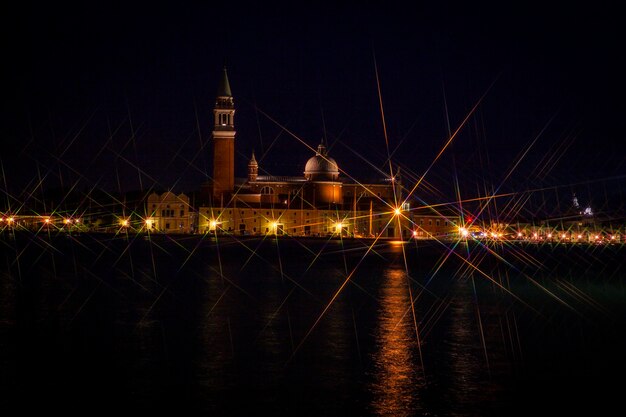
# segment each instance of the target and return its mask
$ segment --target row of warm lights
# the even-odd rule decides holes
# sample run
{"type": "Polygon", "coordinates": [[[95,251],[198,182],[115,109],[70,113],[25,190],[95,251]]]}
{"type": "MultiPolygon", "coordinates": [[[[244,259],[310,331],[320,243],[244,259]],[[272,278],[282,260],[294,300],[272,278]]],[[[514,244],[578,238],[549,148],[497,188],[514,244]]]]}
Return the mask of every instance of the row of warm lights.
{"type": "MultiPolygon", "coordinates": [[[[63,223],[65,224],[69,224],[74,223],[78,224],[80,223],[80,219],[63,218],[63,223]]],[[[16,219],[13,217],[12,217],[5,218],[0,218],[0,223],[5,222],[9,223],[13,223],[16,219]]],[[[49,224],[52,222],[52,218],[47,217],[41,220],[44,222],[42,223],[49,224]]]]}
{"type": "MultiPolygon", "coordinates": [[[[533,233],[532,237],[534,238],[532,239],[538,239],[539,237],[538,233],[533,233]]],[[[593,237],[596,240],[598,240],[602,237],[596,233],[593,237]]],[[[548,239],[552,239],[553,235],[552,233],[548,233],[546,236],[548,239]]],[[[617,236],[613,235],[610,235],[610,240],[615,240],[617,236]]],[[[561,234],[560,237],[562,239],[566,239],[567,235],[565,234],[561,234]]],[[[576,237],[578,239],[582,239],[583,235],[581,234],[577,234],[576,237]]],[[[517,236],[519,237],[523,237],[523,233],[518,233],[517,236]]]]}
{"type": "MultiPolygon", "coordinates": [[[[218,221],[214,220],[210,220],[209,223],[209,230],[216,230],[219,224],[220,224],[218,221]]],[[[270,225],[271,229],[275,230],[278,228],[279,224],[278,222],[271,222],[270,225]]]]}
{"type": "MultiPolygon", "coordinates": [[[[496,239],[502,238],[504,235],[500,232],[481,232],[480,235],[482,237],[490,237],[496,239]]],[[[554,237],[559,237],[562,239],[567,239],[567,234],[563,233],[559,234],[548,233],[545,235],[547,239],[551,239],[554,237]]],[[[461,237],[466,238],[469,236],[469,231],[463,227],[459,227],[459,233],[461,237]]],[[[592,236],[594,240],[599,240],[602,238],[600,234],[589,234],[590,239],[592,236]]],[[[532,234],[532,239],[542,239],[537,232],[532,234]]],[[[524,233],[518,231],[517,238],[521,238],[525,237],[524,233]]],[[[582,234],[577,234],[576,236],[571,238],[582,239],[584,235],[582,234]]],[[[619,236],[614,235],[610,235],[609,238],[611,240],[616,240],[619,236]]],[[[418,233],[414,231],[413,234],[415,237],[418,233]]]]}
{"type": "MultiPolygon", "coordinates": [[[[340,221],[333,224],[333,227],[336,233],[339,233],[343,231],[343,229],[346,225],[346,224],[340,221]]],[[[210,220],[209,223],[209,230],[216,230],[219,224],[216,220],[210,220]]],[[[274,221],[269,224],[271,230],[272,230],[276,231],[278,228],[280,224],[274,221]]],[[[149,219],[148,221],[147,219],[146,223],[148,227],[150,227],[152,223],[148,224],[149,219]]],[[[414,236],[416,233],[418,232],[414,232],[414,236]]]]}

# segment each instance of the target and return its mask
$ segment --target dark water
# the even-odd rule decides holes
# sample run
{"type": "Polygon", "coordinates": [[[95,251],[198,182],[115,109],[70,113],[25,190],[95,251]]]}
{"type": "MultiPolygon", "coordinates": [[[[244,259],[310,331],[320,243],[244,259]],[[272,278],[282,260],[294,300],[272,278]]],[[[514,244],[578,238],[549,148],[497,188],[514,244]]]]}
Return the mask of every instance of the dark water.
{"type": "Polygon", "coordinates": [[[113,239],[106,237],[51,238],[1,235],[0,242],[0,403],[17,406],[20,412],[40,411],[79,414],[132,412],[185,415],[426,416],[603,415],[621,404],[626,352],[625,248],[617,246],[521,246],[484,248],[426,243],[404,245],[380,244],[368,253],[364,244],[316,241],[202,241],[198,239],[113,239]]]}

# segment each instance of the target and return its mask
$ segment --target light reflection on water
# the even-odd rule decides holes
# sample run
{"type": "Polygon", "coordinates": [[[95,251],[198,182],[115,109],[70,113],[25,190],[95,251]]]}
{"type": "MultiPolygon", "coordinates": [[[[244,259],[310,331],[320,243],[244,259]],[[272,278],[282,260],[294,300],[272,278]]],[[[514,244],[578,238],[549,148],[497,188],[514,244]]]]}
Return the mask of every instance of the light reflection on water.
{"type": "Polygon", "coordinates": [[[411,302],[407,285],[407,278],[404,270],[388,268],[381,277],[381,285],[380,306],[378,314],[378,323],[374,338],[376,347],[372,360],[375,368],[371,388],[373,396],[372,409],[375,415],[384,416],[407,416],[423,411],[420,402],[420,393],[425,383],[420,365],[418,345],[411,314],[406,314],[411,302]]]}
{"type": "Polygon", "coordinates": [[[504,284],[540,312],[529,309],[477,274],[459,274],[459,265],[452,263],[439,271],[425,292],[421,288],[429,279],[441,251],[408,250],[409,281],[401,249],[381,247],[363,263],[358,263],[363,251],[342,251],[335,248],[316,259],[316,253],[286,243],[261,245],[256,256],[234,245],[218,254],[214,247],[203,247],[189,260],[174,246],[164,249],[141,240],[128,250],[126,242],[95,258],[91,252],[66,240],[54,251],[31,246],[18,252],[13,248],[1,247],[0,267],[0,389],[7,397],[28,405],[30,397],[43,397],[52,408],[82,410],[95,405],[107,410],[123,409],[146,412],[180,412],[192,414],[245,415],[268,413],[275,415],[407,416],[416,415],[522,415],[544,400],[558,408],[568,396],[607,386],[603,378],[610,369],[621,370],[614,360],[623,349],[624,271],[621,262],[597,259],[583,252],[556,258],[550,253],[538,254],[553,264],[532,276],[576,308],[569,310],[498,262],[482,265],[496,281],[504,284]],[[589,268],[577,275],[574,263],[580,258],[601,264],[607,279],[589,275],[589,268]],[[325,314],[319,318],[326,305],[356,265],[351,280],[325,314]],[[410,305],[411,293],[415,299],[415,320],[420,329],[421,358],[410,305]],[[19,269],[13,260],[15,253],[21,253],[19,269]]]}

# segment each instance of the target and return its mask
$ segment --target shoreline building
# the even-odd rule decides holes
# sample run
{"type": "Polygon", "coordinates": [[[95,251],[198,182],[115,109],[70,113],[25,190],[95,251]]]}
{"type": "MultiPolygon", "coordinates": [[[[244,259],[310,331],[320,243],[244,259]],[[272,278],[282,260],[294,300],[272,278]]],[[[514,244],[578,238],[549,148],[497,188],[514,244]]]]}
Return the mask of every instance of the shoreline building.
{"type": "Polygon", "coordinates": [[[212,146],[213,178],[201,188],[197,206],[191,207],[187,196],[170,194],[151,195],[147,202],[152,230],[164,232],[193,232],[217,234],[368,237],[381,237],[398,239],[442,237],[457,234],[457,217],[438,215],[427,210],[411,210],[408,203],[403,204],[402,183],[399,169],[387,178],[363,183],[344,175],[335,159],[330,156],[325,143],[319,143],[314,153],[303,164],[303,176],[285,176],[259,175],[260,165],[252,149],[246,178],[235,178],[235,102],[231,89],[226,68],[224,68],[219,82],[213,113],[212,146]]]}
{"type": "Polygon", "coordinates": [[[213,143],[213,182],[208,186],[209,204],[198,207],[198,231],[205,233],[224,233],[244,235],[268,235],[318,236],[339,235],[349,237],[371,237],[408,238],[412,236],[414,228],[407,203],[401,208],[402,186],[399,170],[390,178],[367,184],[342,176],[337,161],[330,156],[324,143],[319,144],[314,154],[305,162],[302,176],[281,176],[259,175],[259,165],[253,150],[247,166],[247,178],[234,178],[235,126],[235,106],[226,69],[224,68],[218,89],[214,110],[213,143]]]}
{"type": "Polygon", "coordinates": [[[168,191],[161,194],[154,192],[149,195],[147,199],[147,205],[145,225],[146,230],[153,231],[160,231],[168,233],[192,233],[194,230],[194,217],[192,208],[189,203],[189,197],[182,193],[178,195],[172,192],[168,191]]]}

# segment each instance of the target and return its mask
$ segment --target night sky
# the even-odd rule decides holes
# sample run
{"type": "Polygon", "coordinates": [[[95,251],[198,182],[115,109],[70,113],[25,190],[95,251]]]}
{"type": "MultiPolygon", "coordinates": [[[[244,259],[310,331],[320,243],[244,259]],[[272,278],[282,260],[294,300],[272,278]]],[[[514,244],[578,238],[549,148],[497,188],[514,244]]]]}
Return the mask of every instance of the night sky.
{"type": "Polygon", "coordinates": [[[213,105],[221,69],[226,62],[236,106],[236,175],[245,176],[245,164],[254,148],[262,171],[275,175],[300,175],[311,152],[286,129],[314,148],[324,137],[343,171],[360,179],[378,178],[389,169],[375,74],[378,69],[392,163],[401,167],[407,186],[424,173],[447,140],[449,129],[455,131],[477,103],[476,109],[445,152],[425,177],[433,199],[454,200],[454,178],[458,178],[464,198],[478,196],[486,187],[509,192],[555,187],[563,195],[576,192],[588,201],[623,201],[626,166],[624,131],[624,87],[623,26],[616,11],[593,4],[547,8],[539,2],[453,6],[418,3],[410,7],[389,1],[342,5],[313,2],[287,7],[260,2],[255,5],[233,2],[200,6],[102,3],[79,6],[23,5],[3,14],[4,108],[1,161],[4,173],[3,190],[15,197],[35,190],[40,179],[44,187],[104,188],[115,192],[142,189],[193,191],[211,175],[210,144],[213,105]]]}

